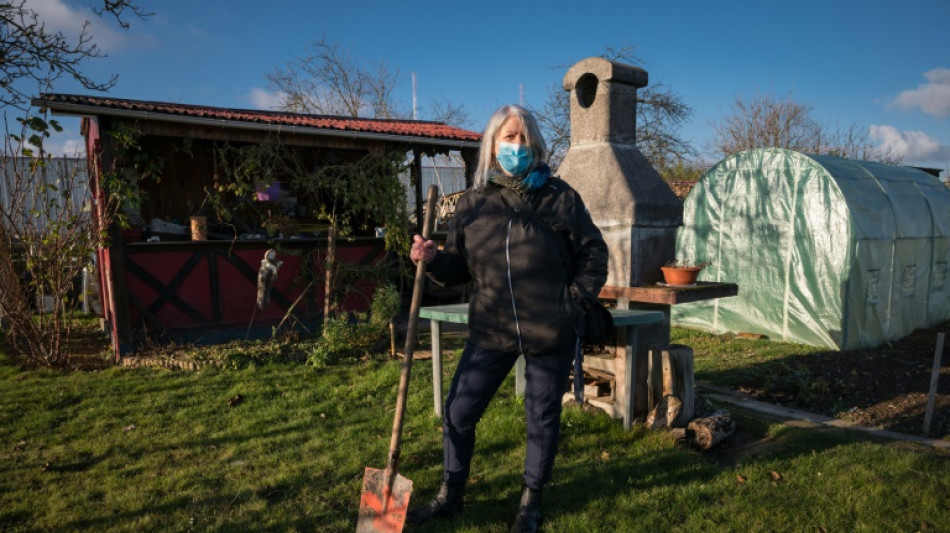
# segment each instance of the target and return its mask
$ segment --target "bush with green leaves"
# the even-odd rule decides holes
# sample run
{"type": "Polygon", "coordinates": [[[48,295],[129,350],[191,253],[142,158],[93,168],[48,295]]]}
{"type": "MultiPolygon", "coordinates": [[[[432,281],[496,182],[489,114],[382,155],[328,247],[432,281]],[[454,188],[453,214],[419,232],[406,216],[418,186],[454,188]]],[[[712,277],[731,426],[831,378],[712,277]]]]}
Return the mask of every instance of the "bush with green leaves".
{"type": "Polygon", "coordinates": [[[350,315],[342,314],[331,317],[324,326],[321,337],[315,342],[307,360],[310,365],[319,368],[328,365],[370,356],[380,351],[386,340],[389,329],[389,324],[399,311],[400,305],[400,295],[392,285],[386,284],[378,287],[374,293],[369,312],[355,312],[350,315]]]}
{"type": "MultiPolygon", "coordinates": [[[[5,340],[16,359],[25,365],[64,369],[70,367],[70,339],[73,333],[71,315],[79,305],[75,283],[98,249],[108,245],[108,230],[115,221],[121,221],[120,210],[122,205],[135,203],[137,198],[127,179],[118,171],[103,172],[99,177],[98,190],[88,188],[86,174],[77,166],[44,153],[43,144],[54,132],[63,131],[57,121],[28,113],[19,119],[20,133],[7,133],[2,143],[3,159],[0,187],[4,192],[0,205],[0,320],[6,333],[5,340]]],[[[134,163],[140,154],[133,131],[129,130],[117,142],[113,167],[126,169],[129,173],[153,171],[154,166],[146,168],[134,163]]]]}

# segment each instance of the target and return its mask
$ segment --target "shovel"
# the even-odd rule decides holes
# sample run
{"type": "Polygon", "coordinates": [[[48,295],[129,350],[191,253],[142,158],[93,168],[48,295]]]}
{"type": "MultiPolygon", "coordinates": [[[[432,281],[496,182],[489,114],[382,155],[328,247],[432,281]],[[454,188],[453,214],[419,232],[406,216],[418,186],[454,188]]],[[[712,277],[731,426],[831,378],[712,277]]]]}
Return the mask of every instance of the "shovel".
{"type": "MultiPolygon", "coordinates": [[[[400,451],[401,433],[406,407],[414,344],[423,289],[426,264],[419,260],[416,270],[407,329],[403,364],[399,386],[387,466],[384,470],[369,468],[365,469],[356,533],[399,533],[403,529],[412,489],[412,481],[397,473],[400,451]]],[[[427,240],[430,236],[437,193],[437,186],[429,185],[422,237],[427,240]]]]}

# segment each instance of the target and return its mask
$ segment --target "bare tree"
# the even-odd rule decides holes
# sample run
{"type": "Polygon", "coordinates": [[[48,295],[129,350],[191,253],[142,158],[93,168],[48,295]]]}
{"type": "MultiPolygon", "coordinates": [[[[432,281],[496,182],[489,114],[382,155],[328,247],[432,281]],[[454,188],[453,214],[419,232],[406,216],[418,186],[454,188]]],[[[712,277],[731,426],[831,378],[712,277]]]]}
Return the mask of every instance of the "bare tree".
{"type": "Polygon", "coordinates": [[[539,124],[543,131],[549,150],[549,161],[553,169],[557,168],[560,164],[570,146],[570,94],[565,91],[560,83],[554,83],[548,86],[546,99],[542,107],[532,109],[538,120],[539,124]]]}
{"type": "Polygon", "coordinates": [[[431,100],[428,109],[428,119],[458,127],[465,128],[470,127],[470,118],[466,110],[461,105],[460,106],[445,98],[431,100]]]}
{"type": "MultiPolygon", "coordinates": [[[[695,156],[695,151],[678,133],[679,128],[690,119],[693,110],[665,84],[657,83],[638,90],[637,116],[631,118],[637,120],[637,146],[656,168],[662,169],[679,161],[687,160],[695,156]]],[[[570,146],[570,97],[559,81],[549,86],[546,99],[542,107],[533,109],[545,132],[545,138],[548,143],[553,167],[558,166],[570,146]]],[[[637,56],[635,46],[625,46],[618,48],[608,47],[599,57],[612,61],[636,65],[645,63],[637,56]]],[[[559,66],[562,71],[566,66],[559,66]]]]}
{"type": "Polygon", "coordinates": [[[298,113],[375,118],[403,118],[408,115],[399,104],[394,94],[399,76],[398,70],[393,70],[384,62],[376,62],[369,69],[355,62],[339,43],[329,42],[324,38],[309,45],[304,55],[295,57],[283,68],[278,68],[265,75],[269,87],[283,95],[281,110],[298,113]]]}
{"type": "MultiPolygon", "coordinates": [[[[324,38],[308,45],[303,55],[294,57],[282,68],[276,68],[265,75],[269,89],[277,92],[281,97],[282,102],[277,109],[289,112],[324,115],[392,119],[409,119],[412,115],[411,106],[406,103],[407,99],[398,97],[397,92],[401,85],[402,78],[398,69],[392,68],[384,61],[378,60],[365,65],[356,61],[341,44],[324,38]]],[[[464,107],[444,98],[431,100],[425,114],[426,119],[466,128],[470,119],[464,107]]]]}
{"type": "Polygon", "coordinates": [[[853,123],[846,127],[824,125],[812,117],[813,108],[809,105],[794,101],[789,95],[780,98],[769,93],[748,98],[737,97],[730,114],[723,117],[715,127],[715,132],[711,144],[711,150],[727,155],[758,147],[778,147],[815,154],[827,154],[856,159],[880,161],[889,164],[899,164],[903,158],[893,153],[874,147],[869,140],[869,133],[861,130],[853,123]]]}
{"type": "MultiPolygon", "coordinates": [[[[38,85],[43,90],[50,88],[55,81],[64,75],[70,76],[87,89],[99,91],[109,90],[117,81],[116,74],[104,81],[97,81],[82,73],[81,66],[88,59],[105,57],[89,32],[89,20],[83,22],[79,35],[73,39],[68,38],[60,31],[50,31],[35,7],[28,0],[0,1],[0,88],[0,104],[24,109],[28,107],[30,95],[24,92],[38,85]],[[29,89],[25,88],[22,82],[31,82],[29,89]]],[[[111,15],[124,30],[130,27],[126,16],[131,15],[141,18],[151,16],[134,0],[102,0],[95,3],[94,11],[100,17],[111,15]]]]}
{"type": "Polygon", "coordinates": [[[824,128],[811,153],[825,153],[851,159],[877,161],[890,165],[901,165],[905,157],[893,151],[893,149],[874,146],[870,139],[870,132],[868,128],[860,128],[853,122],[846,127],[836,126],[832,128],[824,128]]]}

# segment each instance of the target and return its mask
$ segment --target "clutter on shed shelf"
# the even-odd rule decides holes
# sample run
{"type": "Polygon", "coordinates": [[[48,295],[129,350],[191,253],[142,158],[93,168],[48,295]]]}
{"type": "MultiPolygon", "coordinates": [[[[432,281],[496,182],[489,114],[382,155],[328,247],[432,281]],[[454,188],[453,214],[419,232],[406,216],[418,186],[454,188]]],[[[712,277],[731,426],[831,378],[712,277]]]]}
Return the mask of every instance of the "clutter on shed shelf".
{"type": "Polygon", "coordinates": [[[281,182],[274,182],[269,184],[260,183],[256,185],[255,191],[255,199],[258,201],[276,201],[280,200],[282,191],[282,186],[281,182]]]}
{"type": "Polygon", "coordinates": [[[170,222],[157,218],[153,218],[149,223],[149,231],[153,233],[179,234],[184,235],[188,234],[190,230],[188,227],[170,222]]]}

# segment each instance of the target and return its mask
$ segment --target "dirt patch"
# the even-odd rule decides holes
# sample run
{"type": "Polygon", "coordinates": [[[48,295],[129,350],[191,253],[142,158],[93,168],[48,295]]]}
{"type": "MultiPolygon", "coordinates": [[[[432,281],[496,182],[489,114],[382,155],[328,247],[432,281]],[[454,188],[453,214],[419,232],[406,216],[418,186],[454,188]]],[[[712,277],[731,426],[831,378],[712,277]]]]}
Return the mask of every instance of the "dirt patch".
{"type": "MultiPolygon", "coordinates": [[[[938,331],[949,331],[950,322],[935,328],[917,331],[905,338],[877,348],[838,352],[832,351],[810,354],[786,365],[781,377],[758,384],[739,387],[739,391],[749,394],[760,400],[850,421],[862,425],[915,435],[922,435],[938,331]]],[[[950,357],[946,352],[950,345],[947,338],[938,382],[939,386],[929,436],[950,439],[950,357]]]]}

